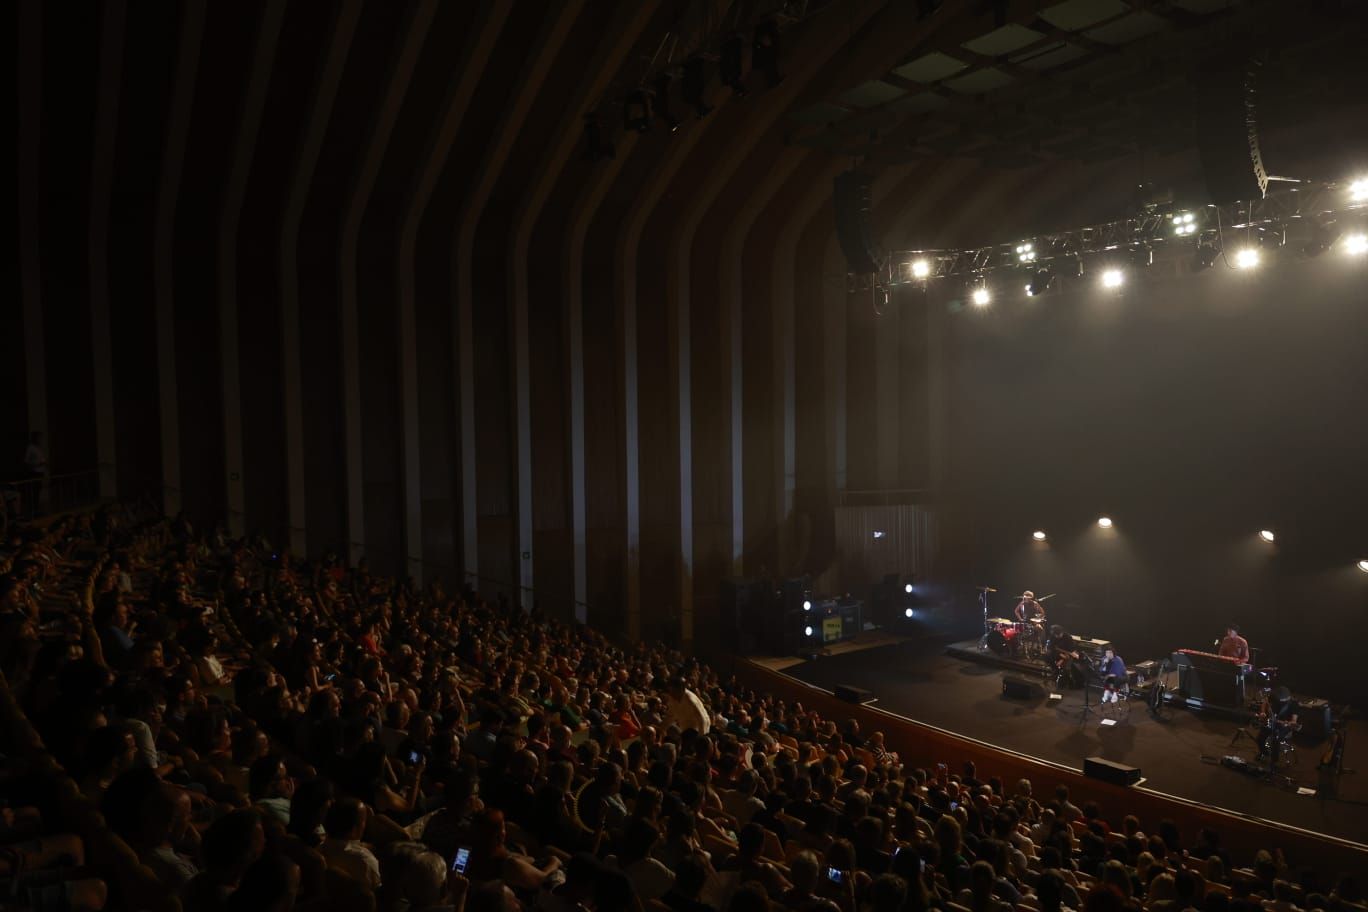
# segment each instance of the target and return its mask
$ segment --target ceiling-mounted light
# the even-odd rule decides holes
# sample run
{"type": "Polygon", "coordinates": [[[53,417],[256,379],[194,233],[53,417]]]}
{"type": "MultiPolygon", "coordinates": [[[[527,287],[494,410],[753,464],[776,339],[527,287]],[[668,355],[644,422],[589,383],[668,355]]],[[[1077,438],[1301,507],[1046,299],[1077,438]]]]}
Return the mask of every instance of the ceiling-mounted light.
{"type": "Polygon", "coordinates": [[[1038,296],[1045,293],[1052,285],[1055,277],[1054,273],[1049,267],[1043,267],[1036,271],[1026,285],[1026,291],[1029,296],[1038,296]]]}

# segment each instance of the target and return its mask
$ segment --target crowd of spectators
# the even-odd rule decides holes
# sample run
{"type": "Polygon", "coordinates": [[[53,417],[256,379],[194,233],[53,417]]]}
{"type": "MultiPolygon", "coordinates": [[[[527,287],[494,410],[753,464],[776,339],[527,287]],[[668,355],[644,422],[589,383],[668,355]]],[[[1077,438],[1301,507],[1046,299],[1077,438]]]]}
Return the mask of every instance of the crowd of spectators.
{"type": "MultiPolygon", "coordinates": [[[[965,767],[913,768],[876,732],[746,688],[691,657],[645,643],[622,647],[587,627],[567,626],[436,583],[420,589],[330,557],[303,563],[259,540],[237,540],[127,508],[109,508],[10,531],[0,554],[0,662],[11,694],[52,755],[105,822],[187,912],[284,912],[297,907],[344,912],[487,912],[493,910],[703,912],[1014,912],[1298,912],[1364,912],[1355,877],[1287,867],[1277,852],[1232,859],[1215,831],[1192,832],[1071,801],[1067,788],[1036,795],[1029,781],[1004,782],[965,767]]],[[[31,769],[8,757],[0,781],[0,887],[14,905],[40,909],[136,909],[111,872],[90,863],[31,769]]]]}

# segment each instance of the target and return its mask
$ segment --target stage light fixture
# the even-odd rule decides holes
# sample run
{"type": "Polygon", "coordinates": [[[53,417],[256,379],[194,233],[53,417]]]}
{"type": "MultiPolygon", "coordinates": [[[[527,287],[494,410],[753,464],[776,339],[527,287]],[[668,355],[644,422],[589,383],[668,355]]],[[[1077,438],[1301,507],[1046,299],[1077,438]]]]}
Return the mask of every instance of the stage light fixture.
{"type": "Polygon", "coordinates": [[[733,34],[722,43],[719,73],[723,85],[731,88],[735,97],[744,98],[747,94],[743,73],[744,39],[738,34],[733,34]]]}
{"type": "Polygon", "coordinates": [[[702,56],[694,55],[684,63],[681,81],[681,96],[685,103],[694,109],[696,118],[701,119],[711,112],[712,107],[705,102],[705,92],[707,79],[705,67],[706,63],[702,56]]]}
{"type": "Polygon", "coordinates": [[[1259,532],[1259,536],[1264,542],[1273,543],[1276,538],[1275,534],[1272,530],[1264,529],[1259,532]]]}
{"type": "Polygon", "coordinates": [[[1044,294],[1051,286],[1055,277],[1053,271],[1047,267],[1037,270],[1025,287],[1028,296],[1038,296],[1044,294]]]}
{"type": "Polygon", "coordinates": [[[1360,178],[1351,182],[1348,189],[1350,200],[1356,202],[1363,202],[1368,201],[1368,178],[1360,178]]]}
{"type": "Polygon", "coordinates": [[[1195,214],[1190,212],[1184,212],[1182,213],[1176,213],[1171,216],[1171,226],[1174,233],[1179,236],[1186,236],[1196,233],[1198,229],[1195,214]]]}
{"type": "Polygon", "coordinates": [[[1240,269],[1247,270],[1256,267],[1260,261],[1260,255],[1258,249],[1253,247],[1246,247],[1237,252],[1235,258],[1235,266],[1240,269]]]}
{"type": "Polygon", "coordinates": [[[639,89],[631,92],[624,98],[624,125],[627,130],[644,134],[649,131],[652,118],[651,99],[650,93],[644,90],[639,89]]]}
{"type": "Polygon", "coordinates": [[[809,637],[813,636],[814,628],[809,625],[804,627],[804,636],[809,637]]]}
{"type": "Polygon", "coordinates": [[[914,616],[914,609],[910,607],[904,608],[904,617],[910,619],[914,616]]]}
{"type": "Polygon", "coordinates": [[[1106,516],[1101,516],[1097,521],[1097,525],[1101,528],[1106,529],[1110,529],[1114,526],[1112,519],[1106,516]]]}
{"type": "Polygon", "coordinates": [[[1364,573],[1368,573],[1368,559],[1364,559],[1357,562],[1357,568],[1364,573]]]}
{"type": "Polygon", "coordinates": [[[812,604],[810,600],[803,600],[802,607],[805,612],[812,610],[812,604]]]}
{"type": "Polygon", "coordinates": [[[671,134],[677,132],[681,124],[672,112],[669,97],[671,78],[668,73],[663,72],[657,76],[654,85],[654,94],[652,100],[655,115],[664,122],[671,134]]]}
{"type": "Polygon", "coordinates": [[[1032,243],[1027,242],[1019,245],[1015,248],[1018,257],[1018,261],[1024,263],[1034,262],[1037,256],[1032,243]]]}
{"type": "Polygon", "coordinates": [[[1037,530],[1032,533],[1032,537],[1035,541],[1042,542],[1047,539],[1047,535],[1045,531],[1041,530],[1037,530]]]}
{"type": "Polygon", "coordinates": [[[878,530],[874,530],[872,534],[874,539],[877,540],[881,539],[885,537],[885,532],[878,530]]]}
{"type": "Polygon", "coordinates": [[[1212,244],[1200,244],[1197,248],[1194,260],[1194,269],[1199,270],[1210,268],[1214,263],[1221,252],[1212,244]]]}
{"type": "Polygon", "coordinates": [[[914,278],[920,279],[924,279],[928,277],[931,271],[929,262],[924,259],[919,259],[911,262],[911,271],[914,278]]]}
{"type": "Polygon", "coordinates": [[[991,300],[991,294],[985,286],[978,286],[972,293],[971,299],[974,305],[978,307],[983,307],[988,305],[991,300]]]}
{"type": "Polygon", "coordinates": [[[912,594],[914,589],[913,584],[909,582],[904,585],[903,589],[906,594],[912,594]]]}
{"type": "Polygon", "coordinates": [[[1102,284],[1105,288],[1112,289],[1120,287],[1124,282],[1124,273],[1119,269],[1112,268],[1104,271],[1101,278],[1102,284]]]}
{"type": "Polygon", "coordinates": [[[1360,256],[1368,252],[1368,235],[1357,233],[1346,237],[1342,241],[1342,249],[1346,254],[1354,256],[1360,256]]]}

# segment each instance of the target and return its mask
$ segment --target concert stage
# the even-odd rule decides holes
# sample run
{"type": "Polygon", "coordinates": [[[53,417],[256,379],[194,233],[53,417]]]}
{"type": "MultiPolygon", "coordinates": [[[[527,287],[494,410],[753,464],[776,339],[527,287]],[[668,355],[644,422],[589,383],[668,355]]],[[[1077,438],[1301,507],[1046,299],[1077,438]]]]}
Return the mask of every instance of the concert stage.
{"type": "MultiPolygon", "coordinates": [[[[829,690],[846,683],[873,692],[878,708],[1021,754],[1080,770],[1085,758],[1095,756],[1141,768],[1149,789],[1242,814],[1368,844],[1368,771],[1340,776],[1334,797],[1307,796],[1220,765],[1216,760],[1232,753],[1251,759],[1256,747],[1247,737],[1230,744],[1239,724],[1226,717],[1167,706],[1156,719],[1140,700],[1117,712],[1108,707],[1107,715],[1117,723],[1106,727],[1096,704],[1085,721],[1082,690],[1064,690],[1062,700],[1050,702],[1043,696],[1026,700],[1009,699],[1001,692],[1004,669],[948,655],[945,641],[926,639],[811,660],[785,669],[783,673],[801,682],[829,690]]],[[[1299,746],[1296,764],[1286,772],[1298,785],[1317,789],[1321,747],[1299,746]]],[[[1357,726],[1351,726],[1344,765],[1351,770],[1358,762],[1357,726]]]]}

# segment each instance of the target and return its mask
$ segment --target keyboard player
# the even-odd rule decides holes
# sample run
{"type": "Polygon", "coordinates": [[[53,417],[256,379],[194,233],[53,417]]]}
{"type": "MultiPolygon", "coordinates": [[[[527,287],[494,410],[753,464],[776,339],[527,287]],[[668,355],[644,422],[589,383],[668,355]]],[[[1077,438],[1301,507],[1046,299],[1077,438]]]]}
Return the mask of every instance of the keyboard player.
{"type": "Polygon", "coordinates": [[[1242,664],[1248,664],[1250,660],[1250,653],[1248,641],[1239,635],[1239,627],[1234,624],[1229,624],[1226,629],[1225,635],[1218,643],[1218,654],[1223,657],[1237,660],[1242,664]]]}

